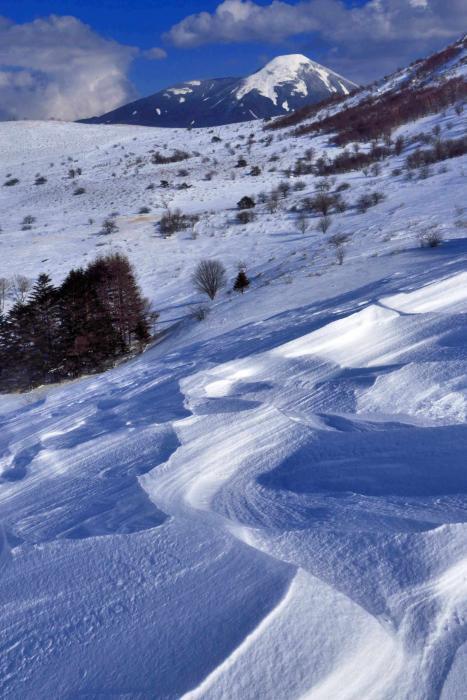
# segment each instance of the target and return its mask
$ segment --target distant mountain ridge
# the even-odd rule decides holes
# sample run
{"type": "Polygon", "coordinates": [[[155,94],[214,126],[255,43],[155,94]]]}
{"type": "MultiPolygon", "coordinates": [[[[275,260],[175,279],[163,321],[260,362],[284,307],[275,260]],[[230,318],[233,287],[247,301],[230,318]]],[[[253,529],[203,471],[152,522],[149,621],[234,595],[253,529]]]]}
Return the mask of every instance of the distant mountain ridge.
{"type": "Polygon", "coordinates": [[[292,54],[276,57],[260,70],[244,78],[225,78],[187,81],[167,88],[152,95],[135,101],[103,115],[84,120],[84,123],[127,124],[166,127],[192,127],[213,126],[284,115],[306,105],[314,104],[332,95],[346,95],[356,88],[356,84],[301,54],[292,54]]]}

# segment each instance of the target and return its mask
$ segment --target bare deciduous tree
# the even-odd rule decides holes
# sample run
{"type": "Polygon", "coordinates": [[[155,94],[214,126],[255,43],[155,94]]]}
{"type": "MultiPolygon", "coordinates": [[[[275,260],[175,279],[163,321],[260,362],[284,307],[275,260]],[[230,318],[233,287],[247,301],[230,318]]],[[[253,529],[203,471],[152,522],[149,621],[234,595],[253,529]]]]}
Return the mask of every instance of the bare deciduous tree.
{"type": "Polygon", "coordinates": [[[226,285],[226,272],[224,267],[220,261],[213,259],[209,260],[203,260],[199,263],[192,276],[192,280],[195,287],[198,291],[206,294],[212,301],[220,289],[226,285]]]}
{"type": "Polygon", "coordinates": [[[32,287],[32,283],[30,279],[22,275],[17,275],[13,277],[11,284],[11,288],[15,301],[22,303],[24,302],[28,293],[32,287]]]}
{"type": "Polygon", "coordinates": [[[11,285],[10,281],[6,278],[0,276],[0,313],[4,312],[6,297],[7,294],[10,289],[11,285]]]}
{"type": "Polygon", "coordinates": [[[297,228],[300,233],[305,234],[308,229],[309,225],[309,222],[306,216],[302,215],[297,219],[297,228]]]}
{"type": "Polygon", "coordinates": [[[344,260],[345,254],[344,247],[341,245],[336,247],[336,258],[338,265],[342,265],[344,260]]]}

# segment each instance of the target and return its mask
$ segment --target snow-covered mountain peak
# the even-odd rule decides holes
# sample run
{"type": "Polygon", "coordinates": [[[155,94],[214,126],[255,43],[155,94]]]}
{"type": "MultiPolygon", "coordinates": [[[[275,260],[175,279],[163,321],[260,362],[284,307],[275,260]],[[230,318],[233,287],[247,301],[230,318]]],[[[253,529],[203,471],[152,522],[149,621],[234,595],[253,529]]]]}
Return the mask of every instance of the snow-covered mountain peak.
{"type": "Polygon", "coordinates": [[[294,83],[294,93],[306,96],[310,93],[309,79],[320,81],[329,92],[338,92],[335,81],[340,79],[339,84],[344,93],[349,92],[349,88],[343,84],[348,82],[332,71],[301,54],[290,54],[275,57],[260,70],[244,79],[243,83],[237,91],[236,96],[239,100],[249,93],[256,90],[261,95],[269,99],[277,106],[278,102],[278,87],[288,84],[294,83]]]}
{"type": "Polygon", "coordinates": [[[354,83],[300,54],[276,56],[262,68],[253,74],[243,78],[226,78],[202,80],[193,80],[171,86],[155,94],[124,106],[112,112],[87,121],[93,123],[124,123],[172,127],[212,126],[284,115],[301,107],[319,102],[333,95],[346,95],[355,87],[354,83]]]}

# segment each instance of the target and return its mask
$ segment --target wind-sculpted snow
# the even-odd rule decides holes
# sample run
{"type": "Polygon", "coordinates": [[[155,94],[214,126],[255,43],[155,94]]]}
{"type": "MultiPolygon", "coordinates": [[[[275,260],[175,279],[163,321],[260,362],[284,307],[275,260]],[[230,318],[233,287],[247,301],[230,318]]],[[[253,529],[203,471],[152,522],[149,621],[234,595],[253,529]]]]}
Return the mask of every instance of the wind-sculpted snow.
{"type": "MultiPolygon", "coordinates": [[[[440,318],[407,317],[377,304],[262,354],[217,366],[184,380],[181,386],[193,416],[174,424],[181,444],[166,464],[142,477],[142,483],[155,503],[167,512],[203,521],[216,531],[224,529],[243,542],[297,568],[295,580],[280,605],[189,697],[421,698],[438,698],[456,650],[467,634],[465,561],[467,472],[465,468],[467,437],[465,425],[430,428],[397,415],[397,404],[374,417],[368,412],[364,418],[349,412],[349,393],[361,395],[362,387],[399,375],[408,355],[412,359],[407,368],[425,365],[427,355],[443,351],[440,318]],[[393,366],[385,365],[389,354],[393,366]]],[[[467,293],[461,273],[436,285],[441,291],[456,290],[455,301],[466,303],[467,293]]],[[[405,295],[428,307],[434,284],[405,295]]],[[[450,316],[445,332],[463,319],[447,299],[442,311],[450,316]]],[[[418,385],[412,372],[411,391],[416,394],[418,385]]],[[[457,689],[454,670],[448,682],[457,689]]],[[[449,362],[443,363],[444,373],[449,374],[449,362]]],[[[372,409],[379,408],[375,394],[372,409]]]]}
{"type": "MultiPolygon", "coordinates": [[[[457,393],[465,398],[465,388],[456,379],[465,345],[445,345],[445,338],[463,326],[467,292],[458,292],[462,273],[440,281],[438,289],[457,291],[441,312],[419,312],[433,294],[432,284],[407,293],[404,306],[417,304],[416,313],[398,312],[394,295],[357,308],[335,321],[328,317],[306,334],[273,343],[262,352],[231,360],[225,338],[212,341],[212,359],[224,347],[225,362],[204,361],[205,370],[183,365],[180,352],[161,353],[162,346],[102,377],[83,380],[46,393],[3,416],[1,599],[4,603],[1,626],[1,691],[3,697],[68,697],[195,698],[430,699],[439,697],[447,677],[444,698],[457,698],[462,679],[461,648],[467,636],[466,615],[467,474],[465,422],[434,420],[432,412],[419,409],[413,421],[407,404],[379,402],[378,384],[411,372],[411,401],[436,356],[443,369],[445,390],[449,396],[451,358],[457,393]]],[[[200,367],[208,345],[183,350],[200,367]]]]}

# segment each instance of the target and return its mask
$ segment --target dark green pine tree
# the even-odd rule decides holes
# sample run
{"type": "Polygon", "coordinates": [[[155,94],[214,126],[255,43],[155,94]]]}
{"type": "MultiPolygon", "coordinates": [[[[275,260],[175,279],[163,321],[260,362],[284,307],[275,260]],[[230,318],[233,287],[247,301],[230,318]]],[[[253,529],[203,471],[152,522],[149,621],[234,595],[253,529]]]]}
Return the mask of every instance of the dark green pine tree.
{"type": "Polygon", "coordinates": [[[65,375],[77,376],[83,373],[97,370],[104,367],[106,361],[118,354],[118,337],[113,327],[110,316],[99,298],[97,279],[87,270],[78,269],[70,271],[59,290],[59,297],[61,321],[61,343],[62,370],[65,375]]]}
{"type": "Polygon", "coordinates": [[[29,354],[29,363],[32,375],[32,382],[51,380],[58,357],[58,350],[60,330],[60,321],[57,291],[52,284],[49,276],[44,273],[39,276],[33,288],[27,304],[31,317],[30,336],[31,346],[29,354]]]}
{"type": "Polygon", "coordinates": [[[5,363],[3,367],[2,378],[16,388],[30,388],[34,383],[33,359],[34,351],[33,337],[34,331],[33,319],[30,307],[28,303],[17,302],[9,312],[5,321],[2,325],[2,344],[4,348],[3,354],[5,363]]]}
{"type": "Polygon", "coordinates": [[[249,286],[250,282],[244,270],[240,270],[234,283],[233,289],[243,294],[245,289],[249,286]]]}

